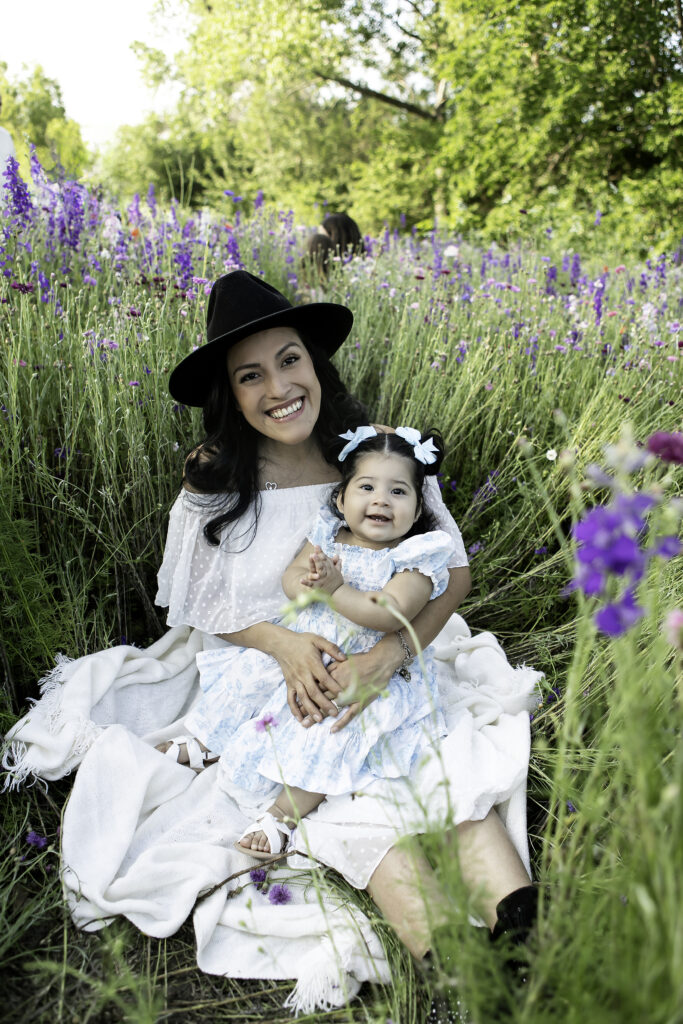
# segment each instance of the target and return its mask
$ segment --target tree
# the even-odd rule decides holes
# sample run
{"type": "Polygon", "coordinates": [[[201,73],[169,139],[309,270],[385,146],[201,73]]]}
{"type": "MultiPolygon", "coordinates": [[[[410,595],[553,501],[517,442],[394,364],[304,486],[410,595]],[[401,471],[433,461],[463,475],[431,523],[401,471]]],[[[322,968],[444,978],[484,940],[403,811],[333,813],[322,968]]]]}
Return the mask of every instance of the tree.
{"type": "Polygon", "coordinates": [[[608,0],[539,0],[530,4],[498,0],[482,5],[469,0],[443,0],[449,45],[442,50],[438,66],[455,84],[443,141],[442,156],[451,173],[450,200],[451,216],[465,226],[486,226],[489,231],[504,230],[519,221],[519,208],[547,219],[551,207],[556,220],[587,222],[586,212],[614,213],[613,240],[620,234],[641,237],[650,245],[662,237],[662,225],[671,225],[667,241],[672,245],[683,227],[679,214],[672,226],[672,210],[683,210],[683,128],[682,22],[680,0],[633,0],[629,5],[617,5],[608,0]]]}
{"type": "Polygon", "coordinates": [[[75,121],[67,117],[58,83],[46,75],[41,67],[37,66],[22,79],[11,82],[7,76],[7,65],[0,62],[0,92],[3,98],[2,118],[3,124],[12,134],[22,175],[27,178],[29,174],[29,145],[34,144],[39,160],[48,173],[53,174],[64,171],[68,177],[78,178],[92,162],[92,158],[82,138],[79,126],[75,121]]]}

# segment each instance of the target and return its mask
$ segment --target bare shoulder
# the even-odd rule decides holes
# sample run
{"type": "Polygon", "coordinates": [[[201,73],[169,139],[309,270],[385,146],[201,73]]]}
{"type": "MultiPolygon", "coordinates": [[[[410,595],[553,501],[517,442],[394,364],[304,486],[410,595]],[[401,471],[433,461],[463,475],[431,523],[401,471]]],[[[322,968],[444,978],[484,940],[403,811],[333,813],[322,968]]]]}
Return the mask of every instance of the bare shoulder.
{"type": "Polygon", "coordinates": [[[188,482],[185,473],[189,462],[197,459],[201,465],[211,460],[216,452],[202,445],[197,445],[188,455],[185,461],[184,472],[182,481],[182,485],[184,489],[192,493],[201,493],[188,482]]]}

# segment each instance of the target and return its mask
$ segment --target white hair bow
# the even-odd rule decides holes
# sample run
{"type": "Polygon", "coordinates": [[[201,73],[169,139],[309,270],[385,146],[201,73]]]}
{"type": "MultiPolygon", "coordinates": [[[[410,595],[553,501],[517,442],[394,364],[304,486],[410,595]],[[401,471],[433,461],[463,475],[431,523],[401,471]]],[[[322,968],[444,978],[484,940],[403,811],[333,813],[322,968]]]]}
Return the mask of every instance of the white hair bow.
{"type": "Polygon", "coordinates": [[[399,436],[414,448],[414,454],[416,459],[426,465],[432,464],[437,461],[438,450],[430,437],[424,444],[421,440],[421,435],[419,431],[413,428],[405,427],[397,427],[395,433],[399,436]]]}
{"type": "Polygon", "coordinates": [[[349,454],[360,445],[364,441],[378,434],[374,427],[367,425],[358,427],[354,432],[350,430],[338,436],[348,441],[346,445],[339,454],[338,461],[343,462],[349,454]]]}

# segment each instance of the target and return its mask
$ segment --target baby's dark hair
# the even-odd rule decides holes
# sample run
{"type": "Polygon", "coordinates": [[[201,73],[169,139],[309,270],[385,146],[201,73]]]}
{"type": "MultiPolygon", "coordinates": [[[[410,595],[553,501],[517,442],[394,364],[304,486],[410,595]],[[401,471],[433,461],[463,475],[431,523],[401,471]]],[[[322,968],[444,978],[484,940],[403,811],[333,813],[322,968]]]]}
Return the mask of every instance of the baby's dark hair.
{"type": "MultiPolygon", "coordinates": [[[[420,504],[420,514],[405,537],[409,537],[429,532],[438,529],[438,523],[434,514],[425,501],[423,495],[423,485],[425,477],[437,474],[443,461],[444,453],[444,444],[440,433],[435,430],[428,430],[421,435],[421,444],[431,439],[436,449],[434,462],[427,465],[415,458],[415,448],[398,434],[389,432],[380,433],[363,441],[339,464],[342,477],[341,481],[332,491],[329,502],[330,510],[342,521],[343,516],[338,509],[336,502],[339,497],[343,498],[350,481],[356,473],[358,463],[363,456],[370,454],[400,455],[407,459],[411,467],[412,481],[417,493],[420,504]]],[[[341,437],[338,445],[340,453],[347,442],[341,437]]]]}

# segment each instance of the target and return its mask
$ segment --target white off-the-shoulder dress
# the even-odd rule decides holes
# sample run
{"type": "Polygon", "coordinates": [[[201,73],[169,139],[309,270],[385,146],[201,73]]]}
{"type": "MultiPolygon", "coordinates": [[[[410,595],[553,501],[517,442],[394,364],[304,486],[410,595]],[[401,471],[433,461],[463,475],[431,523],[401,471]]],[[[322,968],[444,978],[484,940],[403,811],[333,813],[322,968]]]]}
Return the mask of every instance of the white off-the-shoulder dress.
{"type": "MultiPolygon", "coordinates": [[[[155,744],[186,731],[187,716],[200,696],[197,654],[229,646],[215,634],[233,632],[262,621],[278,622],[285,599],[280,580],[328,495],[329,484],[262,492],[259,526],[247,515],[238,532],[215,548],[208,544],[202,530],[213,513],[212,500],[183,491],[172,508],[156,603],[168,607],[168,632],[151,647],[117,646],[71,661],[62,658],[41,685],[42,697],[8,733],[9,746],[2,761],[11,787],[33,779],[56,780],[80,765],[65,813],[62,834],[62,881],[74,922],[90,931],[123,914],[148,935],[171,936],[193,913],[200,969],[235,977],[296,978],[299,983],[288,1004],[301,1011],[340,1004],[357,990],[360,980],[388,978],[381,946],[363,914],[308,884],[309,859],[336,869],[353,886],[364,889],[377,866],[400,837],[480,819],[495,805],[524,863],[528,866],[525,790],[530,744],[529,711],[536,701],[539,674],[528,668],[512,668],[495,638],[487,632],[473,637],[461,616],[453,615],[434,642],[434,667],[446,735],[432,744],[405,776],[371,781],[358,792],[328,797],[297,829],[295,847],[302,854],[289,860],[290,904],[273,906],[266,895],[244,886],[241,875],[198,904],[198,895],[249,863],[232,842],[269,801],[236,786],[220,762],[198,775],[155,750],[155,744]]],[[[455,546],[450,566],[465,566],[467,560],[460,533],[445,507],[433,477],[427,480],[425,496],[455,546]]]]}

